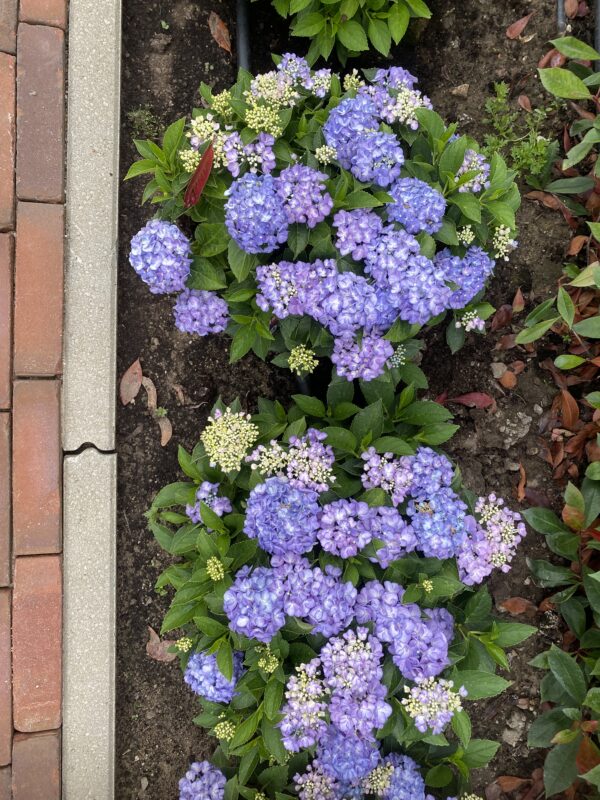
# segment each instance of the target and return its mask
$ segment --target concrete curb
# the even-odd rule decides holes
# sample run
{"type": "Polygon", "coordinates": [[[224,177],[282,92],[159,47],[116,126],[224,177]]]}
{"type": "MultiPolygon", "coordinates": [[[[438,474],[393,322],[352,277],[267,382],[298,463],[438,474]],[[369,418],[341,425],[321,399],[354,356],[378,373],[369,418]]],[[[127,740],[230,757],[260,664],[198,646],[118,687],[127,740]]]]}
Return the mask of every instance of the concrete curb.
{"type": "Polygon", "coordinates": [[[121,55],[121,0],[70,0],[67,160],[67,242],[65,276],[64,369],[62,404],[64,535],[63,719],[62,780],[64,800],[114,800],[114,765],[116,578],[116,466],[115,443],[116,345],[120,59],[121,55]]]}

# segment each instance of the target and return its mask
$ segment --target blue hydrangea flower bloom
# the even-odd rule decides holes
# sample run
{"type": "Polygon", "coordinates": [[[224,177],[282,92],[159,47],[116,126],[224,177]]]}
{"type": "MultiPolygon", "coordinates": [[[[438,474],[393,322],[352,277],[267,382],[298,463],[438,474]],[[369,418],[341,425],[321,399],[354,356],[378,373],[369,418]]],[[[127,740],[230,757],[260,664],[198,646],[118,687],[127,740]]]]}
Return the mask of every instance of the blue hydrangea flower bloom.
{"type": "Polygon", "coordinates": [[[320,741],[317,747],[317,762],[322,771],[341,783],[345,787],[357,787],[362,779],[377,766],[380,760],[380,754],[375,742],[351,735],[342,732],[331,724],[327,731],[320,741]]]}
{"type": "Polygon", "coordinates": [[[441,228],[446,207],[446,201],[442,194],[425,182],[415,178],[404,178],[397,181],[390,187],[389,192],[396,202],[388,204],[387,209],[388,219],[401,223],[410,234],[416,234],[422,231],[431,234],[435,233],[441,228]]]}
{"type": "Polygon", "coordinates": [[[224,612],[230,620],[229,627],[234,631],[249,638],[255,638],[267,644],[285,623],[285,615],[283,606],[285,591],[284,584],[271,568],[259,567],[252,570],[248,565],[238,570],[233,584],[225,593],[223,603],[224,612]]]}
{"type": "Polygon", "coordinates": [[[228,191],[228,199],[225,205],[225,223],[230,235],[242,250],[252,254],[273,252],[288,239],[288,224],[286,214],[277,191],[277,181],[270,175],[257,175],[249,173],[239,179],[235,180],[228,191]]]}
{"type": "Polygon", "coordinates": [[[186,288],[178,297],[174,308],[175,324],[180,331],[201,336],[224,331],[229,321],[228,306],[226,301],[219,297],[217,293],[205,290],[199,290],[186,288]]]}
{"type": "Polygon", "coordinates": [[[425,800],[425,782],[420,772],[418,764],[408,756],[393,753],[384,758],[384,765],[391,764],[394,768],[389,786],[381,796],[382,800],[425,800]]]}
{"type": "Polygon", "coordinates": [[[336,273],[320,283],[317,296],[310,295],[311,305],[305,298],[304,305],[305,312],[329,329],[334,336],[352,333],[366,325],[368,320],[375,319],[377,312],[377,297],[375,289],[364,277],[350,272],[336,273]]]}
{"type": "Polygon", "coordinates": [[[407,70],[400,67],[391,67],[387,69],[378,69],[373,80],[374,84],[383,86],[387,89],[397,89],[403,87],[410,89],[414,89],[419,80],[407,70]]]}
{"type": "Polygon", "coordinates": [[[396,135],[389,133],[376,131],[363,133],[347,143],[344,149],[344,159],[348,161],[351,173],[359,180],[366,183],[374,183],[379,186],[384,187],[389,186],[394,180],[400,176],[402,164],[404,163],[404,154],[396,135]]]}
{"type": "Polygon", "coordinates": [[[225,775],[217,768],[206,761],[192,763],[185,775],[179,782],[179,800],[223,800],[226,781],[225,775]]]}
{"type": "Polygon", "coordinates": [[[356,209],[351,211],[340,210],[334,215],[333,226],[337,230],[335,244],[341,255],[350,255],[355,260],[362,260],[367,256],[368,246],[375,243],[383,227],[383,223],[380,217],[372,211],[365,209],[356,209]]]}
{"type": "Polygon", "coordinates": [[[289,223],[301,223],[306,224],[308,228],[313,228],[327,217],[333,206],[333,201],[326,189],[325,182],[328,176],[309,167],[298,164],[294,164],[281,172],[277,180],[277,192],[283,202],[286,215],[289,223]]]}
{"type": "Polygon", "coordinates": [[[420,256],[420,246],[418,241],[410,234],[403,230],[397,230],[391,225],[387,225],[382,231],[372,245],[368,248],[365,261],[365,271],[372,276],[378,286],[389,292],[391,302],[396,305],[396,295],[401,294],[403,290],[404,278],[404,272],[410,262],[415,258],[420,256]]]}
{"type": "Polygon", "coordinates": [[[256,276],[259,293],[256,297],[257,305],[264,311],[272,311],[278,319],[284,319],[291,314],[300,315],[304,313],[304,307],[298,296],[298,292],[296,280],[299,272],[311,266],[304,262],[281,262],[274,264],[256,267],[256,276]]]}
{"type": "Polygon", "coordinates": [[[446,456],[438,453],[428,447],[419,447],[413,457],[411,457],[412,479],[410,490],[410,495],[414,498],[418,499],[435,493],[444,487],[450,487],[454,477],[454,469],[452,464],[446,456]]]}
{"type": "Polygon", "coordinates": [[[465,522],[467,506],[452,489],[445,487],[436,492],[422,497],[419,501],[411,500],[407,508],[407,514],[411,519],[412,527],[418,543],[417,548],[427,557],[444,559],[453,557],[457,554],[466,535],[465,522]]]}
{"type": "Polygon", "coordinates": [[[183,290],[190,271],[191,260],[191,250],[189,241],[176,225],[160,220],[152,219],[132,238],[129,259],[135,271],[148,286],[151,292],[157,294],[170,293],[183,290]]]}
{"type": "Polygon", "coordinates": [[[344,168],[348,169],[350,165],[347,155],[344,151],[346,145],[362,133],[374,131],[378,129],[377,113],[375,105],[369,97],[358,96],[354,98],[347,98],[341,101],[336,107],[332,109],[323,127],[323,133],[328,146],[336,148],[338,155],[338,159],[344,168]]]}
{"type": "Polygon", "coordinates": [[[367,503],[357,501],[353,499],[342,499],[323,506],[318,534],[319,541],[324,550],[346,559],[354,556],[373,539],[373,524],[378,515],[376,509],[370,508],[367,503]]]}
{"type": "Polygon", "coordinates": [[[211,702],[229,703],[236,694],[235,687],[244,672],[243,663],[244,654],[236,651],[233,656],[233,676],[230,681],[222,674],[218,666],[215,654],[195,653],[189,659],[184,675],[184,681],[190,686],[194,693],[211,702]]]}
{"type": "Polygon", "coordinates": [[[359,344],[350,336],[343,336],[336,339],[331,360],[335,364],[337,373],[340,377],[344,377],[349,381],[359,378],[366,381],[372,380],[384,373],[387,360],[393,355],[394,348],[391,342],[375,334],[365,334],[359,344]]]}
{"type": "Polygon", "coordinates": [[[447,249],[437,254],[434,260],[436,267],[446,280],[456,284],[459,288],[453,291],[450,297],[449,306],[455,309],[462,309],[483,289],[487,280],[493,272],[495,265],[495,261],[491,259],[487,253],[477,246],[471,246],[463,258],[455,256],[447,249]]]}
{"type": "MultiPolygon", "coordinates": [[[[207,481],[203,481],[198,488],[196,492],[196,502],[194,505],[186,504],[186,513],[192,522],[198,524],[201,520],[201,503],[203,502],[216,514],[220,517],[224,514],[232,512],[232,506],[228,497],[218,497],[219,484],[207,481]]],[[[207,530],[212,530],[208,527],[207,530]]]]}
{"type": "Polygon", "coordinates": [[[320,508],[318,502],[318,493],[314,490],[293,486],[286,478],[272,477],[253,488],[249,495],[244,526],[244,531],[248,537],[257,539],[261,548],[271,554],[282,555],[289,553],[301,554],[310,551],[317,541],[320,508]]]}
{"type": "Polygon", "coordinates": [[[431,319],[437,316],[449,308],[452,294],[452,290],[445,283],[441,272],[432,261],[424,256],[419,255],[411,258],[408,264],[400,274],[400,279],[393,287],[393,301],[398,310],[398,314],[400,318],[412,324],[425,324],[431,319]]]}
{"type": "Polygon", "coordinates": [[[416,550],[417,541],[411,526],[407,524],[397,508],[382,506],[375,509],[377,513],[373,533],[373,538],[382,542],[382,546],[378,548],[376,555],[371,561],[379,563],[381,567],[385,569],[394,561],[404,557],[407,553],[416,550]]]}

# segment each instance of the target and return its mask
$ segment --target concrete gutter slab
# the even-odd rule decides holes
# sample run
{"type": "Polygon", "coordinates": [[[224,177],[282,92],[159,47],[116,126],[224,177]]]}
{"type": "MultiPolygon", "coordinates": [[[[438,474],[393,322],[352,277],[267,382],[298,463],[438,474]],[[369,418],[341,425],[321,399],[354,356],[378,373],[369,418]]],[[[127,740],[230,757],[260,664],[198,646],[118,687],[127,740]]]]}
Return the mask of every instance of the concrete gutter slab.
{"type": "Polygon", "coordinates": [[[117,241],[119,121],[121,28],[121,0],[71,0],[69,20],[68,133],[67,140],[67,250],[65,284],[65,342],[63,400],[63,449],[73,452],[88,442],[105,451],[114,450],[115,404],[117,241]]]}
{"type": "Polygon", "coordinates": [[[116,556],[116,455],[102,454],[90,447],[78,455],[64,458],[64,619],[63,758],[62,776],[64,800],[114,800],[115,654],[116,603],[115,598],[116,556]]]}

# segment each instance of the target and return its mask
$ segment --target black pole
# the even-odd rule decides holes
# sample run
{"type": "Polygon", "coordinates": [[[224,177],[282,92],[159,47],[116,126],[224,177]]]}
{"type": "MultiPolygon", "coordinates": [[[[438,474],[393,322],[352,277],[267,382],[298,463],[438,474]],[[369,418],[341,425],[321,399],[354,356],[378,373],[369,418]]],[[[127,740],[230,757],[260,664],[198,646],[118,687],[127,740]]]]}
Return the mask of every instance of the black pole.
{"type": "Polygon", "coordinates": [[[559,34],[561,35],[565,33],[567,25],[566,21],[565,6],[564,0],[557,0],[557,25],[559,34]]]}
{"type": "Polygon", "coordinates": [[[250,66],[249,24],[248,17],[248,8],[247,4],[248,0],[237,0],[236,4],[237,22],[236,20],[237,42],[237,55],[238,67],[250,71],[250,66]]]}

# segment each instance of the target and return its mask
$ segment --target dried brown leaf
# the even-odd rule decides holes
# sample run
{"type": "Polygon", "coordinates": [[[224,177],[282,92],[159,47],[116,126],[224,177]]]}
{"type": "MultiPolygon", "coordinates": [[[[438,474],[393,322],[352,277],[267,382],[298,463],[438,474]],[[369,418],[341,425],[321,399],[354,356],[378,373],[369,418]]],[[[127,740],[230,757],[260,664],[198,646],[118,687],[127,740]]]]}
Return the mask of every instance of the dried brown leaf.
{"type": "Polygon", "coordinates": [[[563,423],[567,429],[574,430],[579,418],[579,407],[577,402],[567,389],[561,389],[561,406],[563,423]]]}
{"type": "Polygon", "coordinates": [[[148,411],[153,415],[157,408],[157,391],[154,383],[151,379],[146,376],[142,377],[142,383],[147,394],[147,401],[148,411]]]}
{"type": "Polygon", "coordinates": [[[171,662],[177,658],[177,653],[168,653],[168,648],[175,643],[173,640],[161,640],[161,639],[151,626],[147,627],[149,638],[146,647],[147,655],[154,660],[161,662],[171,662]]]}
{"type": "Polygon", "coordinates": [[[213,11],[211,11],[208,22],[211,35],[217,44],[226,51],[231,54],[231,40],[229,31],[226,25],[220,17],[213,11]]]}
{"type": "Polygon", "coordinates": [[[517,385],[517,377],[512,371],[508,370],[500,377],[499,382],[504,388],[509,389],[514,389],[517,385]]]}
{"type": "Polygon", "coordinates": [[[504,793],[513,792],[521,788],[525,785],[531,782],[531,779],[514,776],[500,776],[495,781],[504,793]]]}
{"type": "Polygon", "coordinates": [[[494,398],[488,394],[477,392],[473,392],[450,398],[449,397],[448,401],[469,407],[481,409],[489,408],[496,409],[496,402],[494,398]]]}
{"type": "Polygon", "coordinates": [[[161,446],[165,447],[171,439],[173,432],[172,425],[169,419],[163,416],[164,417],[158,417],[157,420],[161,433],[161,446]]]}
{"type": "Polygon", "coordinates": [[[514,314],[520,313],[524,310],[525,306],[525,300],[522,292],[520,286],[516,292],[514,298],[512,302],[512,309],[514,314]]]}
{"type": "Polygon", "coordinates": [[[581,250],[585,246],[589,239],[589,237],[584,235],[577,235],[571,239],[567,253],[567,255],[572,256],[577,255],[581,250]]]}
{"type": "Polygon", "coordinates": [[[137,396],[141,388],[143,379],[141,363],[138,357],[125,372],[121,378],[119,392],[121,401],[123,405],[127,405],[133,401],[137,396]]]}
{"type": "Polygon", "coordinates": [[[506,35],[508,38],[513,40],[518,38],[522,33],[527,25],[534,12],[533,12],[518,20],[509,26],[506,31],[506,35]]]}
{"type": "Polygon", "coordinates": [[[568,18],[572,19],[577,15],[579,8],[579,0],[565,0],[565,12],[568,18]]]}
{"type": "Polygon", "coordinates": [[[517,489],[517,498],[519,502],[523,502],[526,496],[525,491],[527,482],[527,478],[526,471],[522,464],[519,462],[519,470],[520,478],[519,483],[517,489]]]}
{"type": "Polygon", "coordinates": [[[498,604],[499,610],[504,611],[513,616],[525,615],[530,618],[533,618],[537,613],[538,609],[530,600],[520,597],[513,597],[505,600],[498,604]]]}
{"type": "Polygon", "coordinates": [[[496,331],[509,325],[513,317],[513,310],[512,305],[504,304],[496,311],[492,319],[491,326],[491,331],[496,331]]]}

